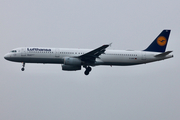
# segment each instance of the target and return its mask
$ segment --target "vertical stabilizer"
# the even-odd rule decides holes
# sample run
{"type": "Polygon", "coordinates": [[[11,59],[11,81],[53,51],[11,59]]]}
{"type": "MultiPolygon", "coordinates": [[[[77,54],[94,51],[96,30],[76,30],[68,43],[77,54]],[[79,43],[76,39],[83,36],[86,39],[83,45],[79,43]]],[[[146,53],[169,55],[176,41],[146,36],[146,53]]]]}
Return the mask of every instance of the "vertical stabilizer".
{"type": "Polygon", "coordinates": [[[168,41],[168,40],[171,30],[163,30],[158,36],[149,46],[149,47],[144,50],[144,51],[159,52],[165,52],[168,41]]]}

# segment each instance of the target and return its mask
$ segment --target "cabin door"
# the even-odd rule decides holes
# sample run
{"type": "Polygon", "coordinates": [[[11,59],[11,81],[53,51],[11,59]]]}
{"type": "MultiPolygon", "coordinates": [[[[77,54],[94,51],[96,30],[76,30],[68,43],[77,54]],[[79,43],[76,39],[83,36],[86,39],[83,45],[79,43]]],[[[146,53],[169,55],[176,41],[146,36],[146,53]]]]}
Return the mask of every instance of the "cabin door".
{"type": "Polygon", "coordinates": [[[55,49],[55,57],[60,57],[60,53],[59,49],[55,49]]]}
{"type": "Polygon", "coordinates": [[[22,48],[21,51],[21,56],[26,56],[26,48],[22,48]]]}

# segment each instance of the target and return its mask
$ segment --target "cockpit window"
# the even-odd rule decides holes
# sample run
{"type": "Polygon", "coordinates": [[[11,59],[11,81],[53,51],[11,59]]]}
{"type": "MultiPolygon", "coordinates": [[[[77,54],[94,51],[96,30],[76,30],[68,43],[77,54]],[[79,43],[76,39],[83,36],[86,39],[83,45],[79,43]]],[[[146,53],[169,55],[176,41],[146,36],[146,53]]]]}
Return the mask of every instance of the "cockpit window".
{"type": "Polygon", "coordinates": [[[15,50],[10,51],[14,53],[18,51],[15,50]]]}

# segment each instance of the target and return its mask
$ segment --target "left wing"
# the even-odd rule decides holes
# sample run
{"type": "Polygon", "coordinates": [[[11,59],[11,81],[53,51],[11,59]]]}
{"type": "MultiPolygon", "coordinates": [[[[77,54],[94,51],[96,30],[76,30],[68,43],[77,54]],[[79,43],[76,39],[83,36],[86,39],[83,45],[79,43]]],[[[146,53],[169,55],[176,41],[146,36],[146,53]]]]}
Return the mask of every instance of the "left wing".
{"type": "Polygon", "coordinates": [[[103,55],[106,50],[106,48],[110,46],[112,44],[106,44],[108,45],[104,45],[89,52],[78,57],[84,62],[89,63],[94,63],[96,58],[100,58],[99,57],[102,53],[103,55]]]}

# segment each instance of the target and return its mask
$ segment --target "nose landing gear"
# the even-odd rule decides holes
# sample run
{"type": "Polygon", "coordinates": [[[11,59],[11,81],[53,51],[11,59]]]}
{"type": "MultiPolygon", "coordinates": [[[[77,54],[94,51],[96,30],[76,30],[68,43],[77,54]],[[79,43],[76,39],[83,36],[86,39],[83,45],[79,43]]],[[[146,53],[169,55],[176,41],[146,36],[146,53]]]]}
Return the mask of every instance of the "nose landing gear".
{"type": "Polygon", "coordinates": [[[89,74],[92,69],[92,68],[88,66],[87,68],[86,66],[86,69],[84,73],[85,75],[89,75],[89,74]]]}
{"type": "Polygon", "coordinates": [[[23,72],[25,70],[24,66],[25,67],[25,63],[24,61],[22,66],[23,66],[21,69],[23,72]]]}

